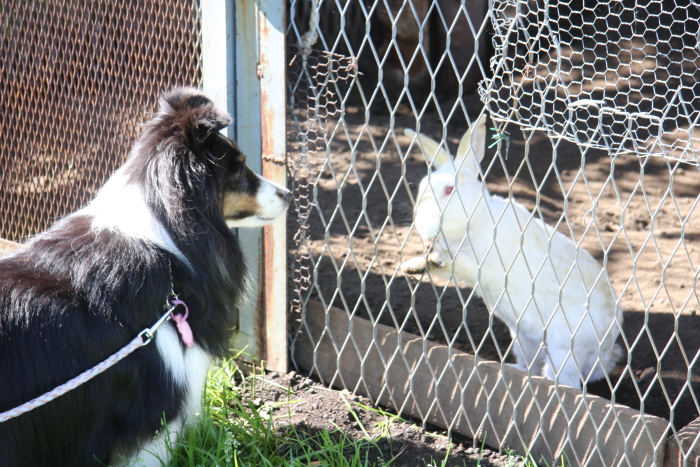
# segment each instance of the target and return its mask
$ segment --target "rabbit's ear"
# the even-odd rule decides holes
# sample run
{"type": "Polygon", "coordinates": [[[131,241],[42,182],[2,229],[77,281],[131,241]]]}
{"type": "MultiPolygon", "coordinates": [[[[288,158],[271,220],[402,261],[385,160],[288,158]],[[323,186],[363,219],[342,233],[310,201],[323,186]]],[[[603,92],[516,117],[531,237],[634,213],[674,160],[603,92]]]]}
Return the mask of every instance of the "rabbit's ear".
{"type": "Polygon", "coordinates": [[[407,128],[403,131],[405,135],[411,137],[416,137],[419,143],[418,145],[422,147],[423,153],[429,163],[432,162],[431,166],[437,168],[451,160],[451,158],[443,146],[431,138],[422,134],[418,134],[412,130],[407,128]]]}
{"type": "Polygon", "coordinates": [[[461,164],[460,170],[472,175],[479,175],[479,166],[485,154],[486,124],[486,113],[484,113],[474,125],[465,133],[460,142],[457,153],[455,164],[461,164]]]}

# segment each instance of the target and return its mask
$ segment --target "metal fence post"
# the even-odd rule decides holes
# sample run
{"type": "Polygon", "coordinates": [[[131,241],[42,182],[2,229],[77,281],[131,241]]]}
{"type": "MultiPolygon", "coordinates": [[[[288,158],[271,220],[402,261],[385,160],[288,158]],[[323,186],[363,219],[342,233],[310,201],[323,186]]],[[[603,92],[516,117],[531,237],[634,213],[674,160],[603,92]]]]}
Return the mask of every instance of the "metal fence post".
{"type": "MultiPolygon", "coordinates": [[[[219,108],[226,108],[231,115],[236,116],[235,67],[234,54],[235,50],[234,33],[234,10],[232,2],[217,0],[202,0],[201,7],[202,33],[202,82],[203,90],[215,103],[219,108]]],[[[229,127],[221,131],[229,137],[236,137],[235,127],[229,127]]]]}
{"type": "MultiPolygon", "coordinates": [[[[260,118],[260,84],[257,74],[257,65],[259,61],[256,4],[245,0],[232,0],[235,11],[235,57],[237,111],[234,118],[238,145],[246,156],[248,165],[259,174],[262,170],[261,147],[262,142],[260,118]]],[[[260,311],[262,298],[261,294],[264,287],[262,273],[262,229],[258,228],[238,229],[242,248],[248,260],[252,290],[247,303],[241,308],[240,329],[234,340],[234,348],[244,350],[249,358],[264,359],[264,343],[262,338],[263,322],[260,311]]]]}
{"type": "MultiPolygon", "coordinates": [[[[285,29],[285,0],[259,0],[259,24],[260,58],[258,72],[261,90],[262,142],[262,170],[265,177],[281,185],[286,186],[287,173],[286,166],[286,100],[285,96],[286,82],[285,29]]],[[[277,371],[286,371],[288,363],[287,340],[287,270],[286,219],[280,218],[264,229],[263,250],[264,277],[263,304],[265,323],[264,334],[267,368],[277,371]]]]}
{"type": "MultiPolygon", "coordinates": [[[[257,2],[202,0],[203,56],[203,89],[221,106],[225,106],[234,117],[235,122],[228,135],[236,138],[252,169],[281,185],[286,185],[286,150],[285,127],[286,122],[284,32],[285,5],[283,0],[261,0],[257,2]]],[[[244,349],[248,359],[265,360],[267,368],[277,371],[287,371],[286,290],[286,224],[284,219],[280,219],[266,229],[239,229],[238,234],[244,251],[248,260],[252,287],[250,298],[241,308],[240,327],[233,344],[236,349],[244,349]]]]}
{"type": "MultiPolygon", "coordinates": [[[[226,108],[234,118],[234,123],[222,131],[227,136],[236,138],[241,150],[249,156],[248,163],[253,170],[260,171],[260,161],[256,156],[260,151],[260,132],[259,115],[255,110],[259,97],[254,71],[249,65],[257,61],[255,31],[246,26],[250,23],[244,3],[233,0],[202,0],[201,8],[202,24],[202,73],[203,89],[219,107],[226,108]],[[247,112],[238,113],[238,105],[247,112]],[[241,51],[241,56],[235,52],[241,51]]],[[[232,344],[235,349],[244,350],[247,359],[260,358],[258,336],[259,322],[256,311],[258,299],[256,291],[251,290],[251,295],[241,307],[239,319],[239,329],[232,344]]],[[[241,229],[237,233],[249,263],[251,284],[260,284],[261,229],[241,229]]]]}

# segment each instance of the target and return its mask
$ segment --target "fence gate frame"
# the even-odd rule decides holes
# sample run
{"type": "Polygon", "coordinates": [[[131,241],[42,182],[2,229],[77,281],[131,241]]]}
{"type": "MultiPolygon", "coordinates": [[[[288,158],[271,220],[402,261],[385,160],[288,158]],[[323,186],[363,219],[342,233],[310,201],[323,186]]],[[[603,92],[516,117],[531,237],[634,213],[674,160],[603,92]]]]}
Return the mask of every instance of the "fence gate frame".
{"type": "MultiPolygon", "coordinates": [[[[203,89],[219,107],[227,109],[234,118],[234,125],[222,131],[228,136],[236,139],[251,168],[279,185],[286,186],[286,125],[285,0],[258,0],[251,2],[244,0],[202,0],[201,7],[202,29],[202,73],[203,89]]],[[[286,372],[288,368],[286,232],[286,220],[282,218],[263,228],[239,229],[238,234],[249,264],[251,293],[241,310],[239,331],[234,338],[233,347],[245,351],[244,358],[262,360],[268,370],[286,372]]]]}

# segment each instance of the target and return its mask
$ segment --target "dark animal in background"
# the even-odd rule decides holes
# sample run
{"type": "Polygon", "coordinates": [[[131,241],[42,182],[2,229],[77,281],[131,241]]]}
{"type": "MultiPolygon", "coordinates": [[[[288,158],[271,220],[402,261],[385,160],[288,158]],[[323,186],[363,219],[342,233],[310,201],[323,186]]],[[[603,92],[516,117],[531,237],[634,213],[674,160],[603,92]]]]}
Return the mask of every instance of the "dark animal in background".
{"type": "MultiPolygon", "coordinates": [[[[318,28],[323,39],[316,40],[314,48],[322,50],[325,44],[333,44],[334,53],[356,57],[362,85],[366,92],[379,84],[385,86],[380,94],[386,93],[389,103],[382,98],[373,99],[372,111],[384,113],[397,104],[407,82],[413,103],[420,107],[428,100],[433,79],[435,92],[442,105],[451,108],[459,97],[460,86],[463,93],[475,92],[487,63],[490,45],[487,31],[482,29],[488,9],[488,0],[471,0],[464,2],[457,0],[414,0],[410,5],[398,0],[376,3],[372,0],[349,0],[341,10],[335,2],[322,2],[319,7],[318,28]],[[483,68],[474,60],[474,56],[483,63],[483,68]],[[380,63],[382,82],[378,83],[380,63]],[[448,51],[452,53],[450,58],[444,56],[448,51]],[[366,41],[369,36],[372,46],[366,41]]],[[[288,2],[290,19],[303,35],[307,31],[314,3],[306,1],[288,2]]],[[[351,101],[363,102],[360,96],[353,94],[354,88],[349,88],[351,101]]]]}
{"type": "Polygon", "coordinates": [[[166,322],[155,334],[154,342],[137,350],[101,375],[41,407],[0,424],[0,464],[6,466],[72,466],[124,464],[159,466],[158,456],[167,462],[163,419],[172,438],[198,413],[207,371],[213,358],[228,355],[230,338],[238,320],[238,304],[246,289],[245,257],[229,227],[261,226],[284,214],[292,196],[289,191],[251,172],[235,143],[218,132],[232,121],[197,89],[178,88],[162,96],[159,112],[136,142],[126,163],[112,176],[92,202],[34,238],[13,255],[0,259],[0,413],[9,410],[62,384],[112,355],[161,317],[172,288],[187,305],[195,346],[188,348],[172,322],[166,322]]]}
{"type": "Polygon", "coordinates": [[[475,92],[482,75],[478,62],[470,63],[475,55],[486,64],[486,33],[478,34],[488,9],[488,2],[480,0],[470,0],[463,4],[458,0],[435,0],[435,4],[431,10],[432,0],[417,0],[413,2],[413,9],[404,4],[404,0],[390,0],[376,8],[375,16],[378,27],[373,29],[373,37],[377,40],[379,57],[387,55],[382,67],[384,86],[391,100],[395,103],[404,86],[404,78],[408,73],[408,86],[414,101],[421,105],[426,100],[431,89],[431,70],[434,75],[436,96],[449,108],[453,105],[459,94],[460,80],[463,93],[475,92]],[[395,24],[396,38],[391,40],[395,24]],[[403,70],[410,64],[407,73],[403,70]],[[450,51],[451,57],[445,56],[450,51]]]}

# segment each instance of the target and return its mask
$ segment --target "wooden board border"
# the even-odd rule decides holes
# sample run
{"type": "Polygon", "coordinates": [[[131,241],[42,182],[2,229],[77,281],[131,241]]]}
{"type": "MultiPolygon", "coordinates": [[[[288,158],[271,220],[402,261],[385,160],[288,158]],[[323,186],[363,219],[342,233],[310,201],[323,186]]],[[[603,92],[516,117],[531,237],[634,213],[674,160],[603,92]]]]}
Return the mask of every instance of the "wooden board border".
{"type": "Polygon", "coordinates": [[[533,376],[500,363],[480,360],[471,355],[396,329],[356,317],[350,318],[345,311],[310,301],[307,305],[301,331],[293,345],[293,357],[300,369],[316,375],[325,384],[367,396],[375,403],[391,407],[399,412],[473,438],[483,439],[492,447],[508,448],[522,455],[529,453],[553,466],[564,454],[572,466],[608,466],[629,465],[633,467],[663,465],[666,440],[670,428],[668,421],[565,386],[557,386],[545,378],[533,376]]]}

